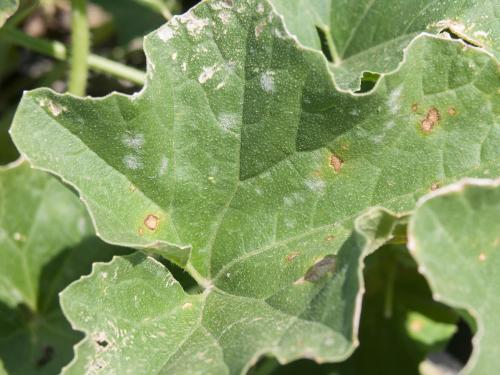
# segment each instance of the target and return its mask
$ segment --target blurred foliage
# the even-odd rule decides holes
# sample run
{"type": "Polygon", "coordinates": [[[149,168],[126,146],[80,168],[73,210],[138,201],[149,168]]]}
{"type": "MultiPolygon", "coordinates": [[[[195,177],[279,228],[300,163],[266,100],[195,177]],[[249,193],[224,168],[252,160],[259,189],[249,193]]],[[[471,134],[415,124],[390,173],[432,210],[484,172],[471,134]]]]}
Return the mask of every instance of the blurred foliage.
{"type": "MultiPolygon", "coordinates": [[[[145,70],[145,57],[142,50],[142,37],[166,22],[165,16],[160,10],[166,9],[173,14],[181,13],[197,3],[197,0],[89,0],[88,13],[92,36],[92,51],[99,55],[140,69],[145,70]]],[[[38,87],[49,87],[59,92],[66,92],[67,67],[65,63],[58,62],[36,53],[2,42],[0,30],[0,166],[18,159],[18,153],[8,135],[8,130],[18,103],[24,91],[38,87]]],[[[71,25],[69,0],[40,0],[37,8],[19,24],[19,28],[31,36],[62,41],[65,45],[69,43],[71,25]]],[[[130,94],[137,91],[141,88],[131,83],[91,71],[89,75],[88,94],[94,96],[103,96],[113,91],[117,91],[130,94]]],[[[34,0],[22,0],[19,13],[31,5],[34,0]]]]}

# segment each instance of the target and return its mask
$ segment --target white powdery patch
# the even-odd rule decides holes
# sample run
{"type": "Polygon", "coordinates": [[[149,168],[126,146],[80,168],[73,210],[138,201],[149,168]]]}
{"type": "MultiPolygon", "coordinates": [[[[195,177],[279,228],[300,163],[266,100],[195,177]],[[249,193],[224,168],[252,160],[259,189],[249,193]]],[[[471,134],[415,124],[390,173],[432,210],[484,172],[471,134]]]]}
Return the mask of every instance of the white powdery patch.
{"type": "Polygon", "coordinates": [[[143,168],[143,164],[137,156],[133,155],[125,155],[123,159],[123,163],[124,163],[126,167],[132,170],[142,169],[143,168]]]}
{"type": "Polygon", "coordinates": [[[326,183],[323,180],[319,179],[309,179],[305,181],[305,185],[312,191],[317,192],[323,192],[326,187],[326,183]]]}
{"type": "Polygon", "coordinates": [[[257,12],[262,15],[264,13],[265,9],[263,4],[261,3],[260,2],[257,6],[257,12]]]}
{"type": "Polygon", "coordinates": [[[288,207],[290,207],[294,205],[294,201],[293,198],[289,197],[284,197],[283,200],[284,205],[288,207]]]}
{"type": "Polygon", "coordinates": [[[173,30],[167,25],[164,26],[158,30],[158,37],[164,42],[166,42],[170,40],[175,34],[173,30]]]}
{"type": "Polygon", "coordinates": [[[182,23],[186,25],[187,30],[190,35],[195,36],[199,35],[201,33],[205,26],[209,25],[209,20],[207,19],[201,19],[196,17],[192,11],[187,13],[179,18],[181,22],[182,23]]]}
{"type": "Polygon", "coordinates": [[[240,121],[240,118],[238,114],[234,113],[221,113],[218,117],[218,121],[222,129],[226,131],[235,131],[240,121]]]}
{"type": "Polygon", "coordinates": [[[266,71],[266,72],[262,74],[260,78],[260,82],[262,89],[268,93],[270,93],[274,92],[275,88],[274,79],[273,74],[274,76],[274,72],[270,71],[266,71]]]}
{"type": "Polygon", "coordinates": [[[141,148],[144,144],[145,142],[144,135],[139,133],[134,135],[130,134],[124,134],[122,138],[122,143],[126,146],[133,149],[137,150],[141,148]]]}
{"type": "Polygon", "coordinates": [[[392,114],[395,114],[400,110],[401,106],[400,102],[400,98],[402,91],[402,86],[399,86],[392,91],[389,96],[387,103],[389,109],[392,114]]]}
{"type": "Polygon", "coordinates": [[[160,162],[159,172],[159,176],[164,176],[168,168],[169,164],[169,159],[164,156],[163,156],[160,162]]]}
{"type": "Polygon", "coordinates": [[[476,37],[479,37],[486,38],[489,34],[490,33],[480,30],[476,31],[472,34],[476,37]]]}
{"type": "Polygon", "coordinates": [[[278,28],[274,28],[273,31],[274,34],[277,38],[284,39],[286,38],[285,34],[279,29],[278,28]]]}
{"type": "Polygon", "coordinates": [[[171,57],[174,62],[177,58],[177,54],[178,56],[177,52],[173,52],[175,53],[172,53],[171,57]]]}
{"type": "Polygon", "coordinates": [[[209,67],[203,67],[202,72],[198,78],[199,83],[203,84],[213,77],[214,75],[219,69],[217,66],[217,64],[214,65],[209,67]]]}
{"type": "Polygon", "coordinates": [[[231,5],[227,2],[223,0],[223,1],[216,2],[212,2],[210,5],[212,9],[217,10],[227,9],[231,9],[231,5]]]}
{"type": "Polygon", "coordinates": [[[223,10],[218,14],[218,18],[222,21],[223,24],[227,25],[230,21],[231,17],[231,13],[229,11],[223,10]]]}
{"type": "Polygon", "coordinates": [[[354,109],[350,111],[350,113],[351,115],[356,117],[357,116],[358,116],[360,112],[359,109],[354,109]]]}
{"type": "Polygon", "coordinates": [[[391,129],[396,125],[394,121],[391,121],[387,122],[384,126],[385,129],[389,130],[391,129]]]}

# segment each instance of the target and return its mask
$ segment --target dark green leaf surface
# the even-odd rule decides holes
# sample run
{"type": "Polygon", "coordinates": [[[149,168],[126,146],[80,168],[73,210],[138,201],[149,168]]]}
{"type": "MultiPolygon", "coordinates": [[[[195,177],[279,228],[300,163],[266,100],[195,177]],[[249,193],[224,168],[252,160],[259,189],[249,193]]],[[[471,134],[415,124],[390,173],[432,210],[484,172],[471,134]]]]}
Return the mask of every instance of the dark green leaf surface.
{"type": "Polygon", "coordinates": [[[409,256],[405,246],[385,246],[366,259],[365,282],[367,291],[364,297],[359,336],[360,346],[348,360],[338,365],[330,365],[331,369],[330,374],[356,375],[367,374],[379,375],[418,374],[420,365],[430,352],[442,350],[455,330],[457,317],[449,308],[432,300],[432,295],[424,278],[418,274],[416,265],[409,256]]]}
{"type": "Polygon", "coordinates": [[[59,307],[58,293],[72,281],[89,271],[93,260],[108,260],[112,253],[110,247],[92,236],[92,227],[84,208],[75,195],[54,178],[42,172],[31,170],[27,163],[23,162],[0,169],[0,358],[8,374],[54,374],[72,358],[72,346],[82,337],[70,328],[59,307]]]}
{"type": "Polygon", "coordinates": [[[483,48],[498,57],[500,56],[500,2],[492,0],[358,0],[271,0],[276,8],[284,17],[288,29],[305,45],[318,49],[323,48],[317,28],[324,34],[325,44],[334,60],[331,66],[338,87],[348,90],[357,91],[360,87],[360,82],[363,72],[387,73],[396,69],[403,59],[403,51],[414,38],[423,32],[436,34],[444,30],[451,32],[455,36],[460,37],[475,45],[483,48]]]}
{"type": "Polygon", "coordinates": [[[499,181],[478,180],[465,181],[449,186],[424,199],[418,206],[410,222],[409,232],[410,250],[420,266],[420,270],[427,279],[434,293],[434,299],[465,311],[474,319],[477,327],[473,342],[474,350],[463,373],[476,374],[492,374],[500,372],[500,347],[498,339],[500,323],[500,300],[498,291],[500,263],[500,192],[499,181]]]}

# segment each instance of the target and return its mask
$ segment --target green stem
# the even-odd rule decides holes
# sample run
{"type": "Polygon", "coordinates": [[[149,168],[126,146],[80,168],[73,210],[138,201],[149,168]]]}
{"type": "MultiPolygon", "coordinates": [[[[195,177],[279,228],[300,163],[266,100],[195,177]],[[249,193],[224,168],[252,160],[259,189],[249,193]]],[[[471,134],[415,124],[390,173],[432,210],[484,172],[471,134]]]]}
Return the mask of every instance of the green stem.
{"type": "Polygon", "coordinates": [[[156,12],[161,13],[166,20],[170,20],[173,16],[172,14],[166,5],[160,0],[161,1],[153,0],[136,0],[136,2],[140,3],[156,12]]]}
{"type": "Polygon", "coordinates": [[[105,58],[91,53],[88,57],[88,63],[91,68],[96,71],[109,74],[118,78],[121,78],[140,85],[144,85],[146,78],[146,73],[137,69],[128,66],[105,58]]]}
{"type": "Polygon", "coordinates": [[[212,285],[210,281],[205,278],[193,267],[191,263],[188,263],[185,267],[185,269],[190,275],[198,284],[198,285],[204,289],[208,289],[212,287],[212,285]]]}
{"type": "MultiPolygon", "coordinates": [[[[0,31],[1,38],[11,43],[28,49],[61,61],[66,61],[68,57],[67,49],[64,44],[57,41],[53,41],[42,39],[32,37],[16,29],[8,27],[3,27],[0,31]]],[[[108,74],[117,78],[126,80],[139,85],[143,85],[146,80],[146,74],[142,71],[136,69],[94,54],[89,54],[87,62],[89,67],[95,71],[108,74]]]]}
{"type": "Polygon", "coordinates": [[[390,267],[388,272],[384,306],[384,318],[389,319],[392,317],[393,311],[395,279],[397,266],[397,261],[393,257],[389,266],[390,267]]]}
{"type": "Polygon", "coordinates": [[[329,29],[324,30],[324,31],[326,38],[327,44],[333,59],[333,63],[336,65],[340,65],[341,60],[340,56],[337,50],[330,31],[329,29]]]}
{"type": "Polygon", "coordinates": [[[90,52],[90,34],[87,17],[86,0],[72,0],[72,23],[71,46],[71,54],[70,67],[69,84],[68,88],[69,92],[79,96],[85,96],[88,76],[88,56],[90,52]]]}

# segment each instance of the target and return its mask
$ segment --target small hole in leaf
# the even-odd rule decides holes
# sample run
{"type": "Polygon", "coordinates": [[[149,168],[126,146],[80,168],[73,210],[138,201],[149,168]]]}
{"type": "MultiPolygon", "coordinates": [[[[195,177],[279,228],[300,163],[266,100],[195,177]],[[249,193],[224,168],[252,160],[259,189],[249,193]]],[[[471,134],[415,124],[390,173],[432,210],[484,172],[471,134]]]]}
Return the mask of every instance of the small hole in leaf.
{"type": "Polygon", "coordinates": [[[104,348],[108,346],[110,344],[105,340],[96,340],[96,343],[100,346],[104,348]]]}
{"type": "Polygon", "coordinates": [[[380,74],[368,72],[363,72],[363,75],[361,79],[361,83],[360,88],[356,93],[365,93],[370,91],[373,89],[380,77],[380,74]]]}

